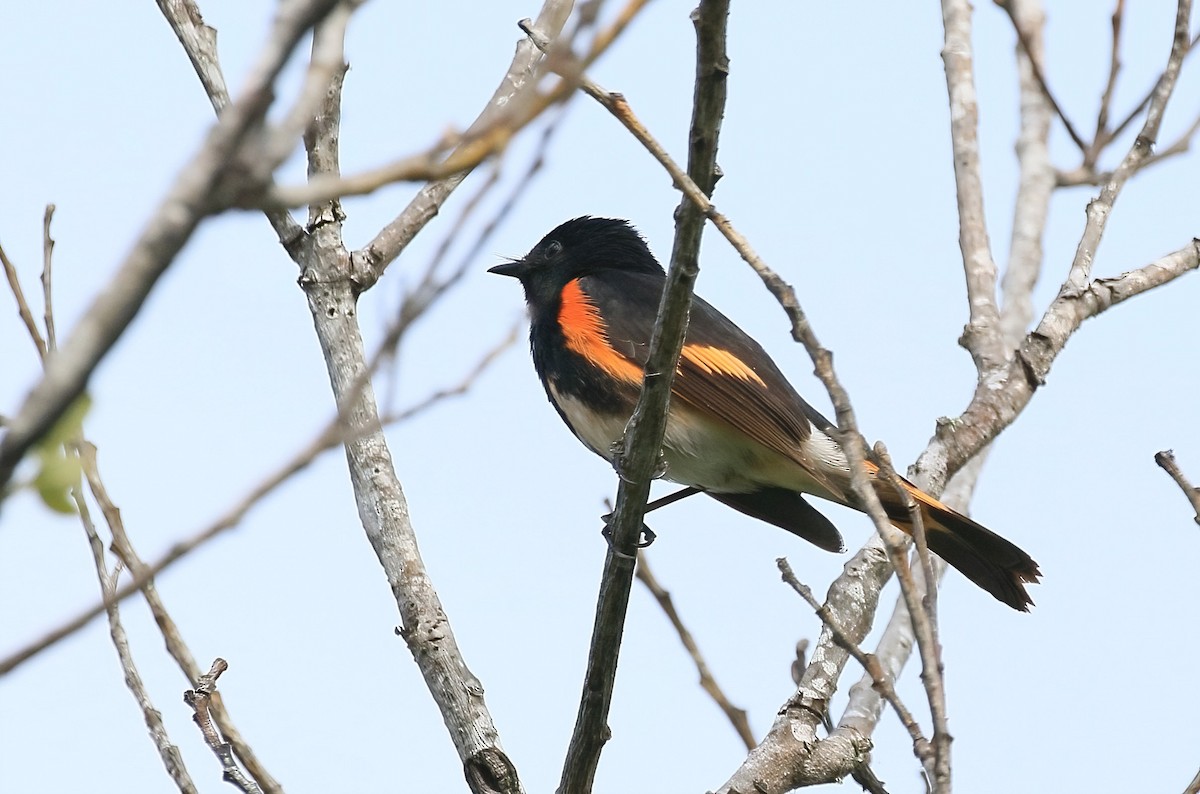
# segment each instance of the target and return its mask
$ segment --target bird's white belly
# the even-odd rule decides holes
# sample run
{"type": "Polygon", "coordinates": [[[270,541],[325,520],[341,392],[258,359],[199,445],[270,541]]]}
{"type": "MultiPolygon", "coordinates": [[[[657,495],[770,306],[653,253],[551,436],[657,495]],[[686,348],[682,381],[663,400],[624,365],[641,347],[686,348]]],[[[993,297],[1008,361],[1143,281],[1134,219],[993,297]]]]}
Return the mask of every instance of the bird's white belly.
{"type": "MultiPolygon", "coordinates": [[[[666,464],[664,479],[714,492],[750,492],[770,486],[786,488],[829,498],[828,490],[796,461],[753,441],[734,428],[683,406],[674,406],[668,416],[663,445],[663,457],[666,464]]],[[[624,434],[627,418],[617,414],[602,414],[589,409],[579,400],[560,392],[551,382],[550,395],[579,439],[594,452],[612,462],[614,445],[624,434]]],[[[805,444],[804,455],[824,470],[828,467],[847,469],[843,452],[832,438],[813,427],[812,435],[805,444]]]]}

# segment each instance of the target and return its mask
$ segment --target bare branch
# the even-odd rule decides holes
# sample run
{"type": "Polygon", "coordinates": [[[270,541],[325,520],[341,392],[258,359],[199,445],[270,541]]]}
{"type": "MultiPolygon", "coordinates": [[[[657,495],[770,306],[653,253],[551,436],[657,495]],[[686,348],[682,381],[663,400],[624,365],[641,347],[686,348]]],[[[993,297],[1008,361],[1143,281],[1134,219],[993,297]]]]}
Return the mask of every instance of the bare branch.
{"type": "Polygon", "coordinates": [[[142,231],[141,236],[112,279],[87,310],[64,345],[48,363],[44,375],[27,396],[17,414],[13,416],[0,443],[0,488],[8,482],[22,456],[56,421],[85,388],[90,375],[136,315],[156,283],[205,216],[221,208],[221,198],[237,180],[238,153],[243,144],[262,123],[271,100],[273,82],[302,36],[337,4],[337,0],[312,0],[285,5],[278,15],[266,46],[247,82],[246,94],[228,107],[142,231]]]}
{"type": "Polygon", "coordinates": [[[1019,172],[1017,193],[1014,204],[1009,254],[1001,284],[1003,302],[1000,312],[1001,337],[1006,352],[1015,350],[1033,319],[1033,291],[1041,272],[1044,256],[1042,243],[1056,180],[1048,145],[1051,117],[1046,95],[1033,76],[1033,59],[1042,60],[1045,16],[1039,0],[1009,0],[1008,11],[1026,32],[1026,43],[1017,50],[1020,100],[1020,127],[1016,147],[1019,172]]]}
{"type": "Polygon", "coordinates": [[[705,660],[691,633],[683,622],[674,605],[670,592],[660,585],[650,568],[644,551],[639,550],[635,577],[647,587],[674,628],[697,669],[701,688],[709,694],[728,719],[747,749],[752,750],[756,742],[750,727],[746,711],[733,705],[711,673],[705,660]]]}
{"type": "Polygon", "coordinates": [[[1120,68],[1120,42],[1124,4],[1124,0],[1117,0],[1111,19],[1112,39],[1109,74],[1102,95],[1093,139],[1084,154],[1084,169],[1093,170],[1098,157],[1111,138],[1107,126],[1112,101],[1120,68]]]}
{"type": "MultiPolygon", "coordinates": [[[[1166,75],[1165,70],[1156,81],[1154,86],[1146,93],[1142,99],[1116,127],[1108,134],[1106,142],[1114,139],[1121,135],[1129,125],[1133,123],[1153,100],[1166,75]]],[[[1191,41],[1183,55],[1184,59],[1197,49],[1197,45],[1200,44],[1200,32],[1191,41]]]]}
{"type": "Polygon", "coordinates": [[[1122,302],[1175,279],[1200,267],[1200,240],[1192,240],[1182,248],[1140,268],[1113,278],[1095,279],[1077,293],[1063,290],[1048,308],[1037,329],[1026,336],[1015,358],[1001,378],[1002,388],[978,387],[971,403],[959,418],[939,423],[934,437],[912,469],[926,481],[936,484],[944,481],[948,473],[954,472],[1012,423],[1029,402],[1035,390],[1043,383],[1054,361],[1083,322],[1122,302]]]}
{"type": "Polygon", "coordinates": [[[1158,134],[1167,104],[1172,94],[1185,56],[1190,48],[1189,25],[1191,6],[1190,0],[1179,0],[1172,46],[1166,67],[1152,95],[1143,127],[1127,155],[1108,181],[1103,185],[1099,196],[1087,206],[1087,222],[1068,275],[1060,295],[1084,289],[1089,281],[1093,262],[1111,210],[1128,178],[1139,169],[1150,156],[1158,134]]]}
{"type": "Polygon", "coordinates": [[[262,789],[245,775],[237,764],[231,745],[225,741],[212,722],[210,711],[214,705],[212,697],[216,692],[216,682],[220,675],[228,669],[228,664],[224,659],[216,658],[208,674],[200,676],[195,688],[184,691],[183,699],[194,711],[193,719],[199,728],[206,743],[214,753],[221,764],[223,771],[223,779],[232,784],[245,794],[262,794],[262,789]]]}
{"type": "Polygon", "coordinates": [[[1192,780],[1182,794],[1200,794],[1200,772],[1197,772],[1196,776],[1192,780]]]}
{"type": "Polygon", "coordinates": [[[941,0],[945,39],[942,52],[950,107],[950,126],[959,223],[959,243],[965,270],[969,317],[961,342],[971,355],[979,373],[990,373],[1001,367],[1007,358],[1001,338],[996,300],[997,268],[991,252],[984,209],[978,135],[978,113],[971,40],[971,7],[968,0],[941,0]]]}
{"type": "Polygon", "coordinates": [[[54,204],[48,204],[45,209],[43,223],[43,268],[41,280],[43,294],[44,318],[46,333],[46,348],[52,352],[58,349],[54,317],[52,289],[52,269],[53,251],[55,242],[51,236],[51,223],[56,208],[54,204]]]}
{"type": "Polygon", "coordinates": [[[75,487],[73,494],[79,517],[89,542],[108,617],[110,637],[117,652],[126,685],[130,690],[143,714],[143,718],[165,768],[178,790],[184,794],[194,794],[198,791],[187,770],[178,748],[170,740],[160,712],[154,706],[137,669],[130,650],[127,636],[120,618],[119,608],[113,596],[113,586],[115,575],[110,577],[105,559],[104,545],[97,532],[80,487],[75,487]]]}
{"type": "MultiPolygon", "coordinates": [[[[162,599],[155,584],[153,575],[136,551],[126,531],[120,511],[110,497],[100,475],[96,446],[82,439],[78,445],[82,471],[88,482],[90,491],[99,506],[112,535],[111,549],[131,575],[143,581],[141,591],[163,638],[167,650],[189,681],[195,683],[201,680],[201,671],[162,599]]],[[[282,787],[267,771],[250,746],[233,724],[221,701],[217,699],[212,702],[211,709],[222,732],[254,778],[266,792],[282,792],[282,787]]],[[[110,599],[114,605],[119,601],[113,594],[110,599]]]]}
{"type": "MultiPolygon", "coordinates": [[[[632,554],[641,533],[650,485],[658,467],[672,384],[685,335],[693,287],[698,271],[698,255],[704,222],[701,211],[685,198],[676,211],[676,232],[664,290],[653,329],[640,396],[615,459],[620,476],[615,508],[610,519],[611,542],[605,561],[583,693],[559,787],[562,792],[590,792],[603,743],[636,557],[632,554]]],[[[692,17],[697,35],[696,76],[689,141],[689,176],[709,194],[716,182],[716,152],[724,104],[728,60],[724,50],[729,0],[702,0],[692,17]]]]}
{"type": "MultiPolygon", "coordinates": [[[[221,68],[217,51],[217,32],[205,24],[200,11],[194,0],[157,0],[158,6],[183,47],[216,113],[219,117],[231,101],[221,68]]],[[[269,210],[265,213],[283,246],[287,247],[304,235],[303,231],[287,211],[279,210],[269,210]]]]}
{"type": "MultiPolygon", "coordinates": [[[[162,557],[132,573],[133,578],[113,593],[113,600],[119,602],[138,592],[151,580],[198,548],[238,525],[250,511],[275,490],[313,462],[318,455],[344,443],[346,436],[340,417],[336,415],[313,439],[255,487],[213,523],[173,545],[162,557]]],[[[105,604],[101,602],[82,612],[59,627],[0,661],[0,677],[81,629],[105,611],[105,604]]],[[[485,354],[464,379],[454,386],[441,389],[411,406],[387,417],[385,424],[392,424],[407,420],[421,413],[440,401],[465,393],[469,381],[479,376],[512,341],[510,336],[485,354]]],[[[264,769],[260,771],[250,757],[241,756],[255,777],[268,791],[275,790],[264,769]]],[[[236,733],[230,726],[220,723],[221,716],[218,711],[218,722],[237,747],[236,733]]]]}
{"type": "MultiPolygon", "coordinates": [[[[360,327],[357,300],[363,287],[353,278],[351,257],[341,238],[343,214],[337,202],[309,206],[310,232],[301,245],[289,251],[302,271],[299,282],[306,296],[340,416],[348,432],[342,438],[361,524],[391,587],[401,619],[400,635],[404,638],[445,723],[473,792],[523,793],[516,768],[504,752],[484,697],[484,688],[466,664],[440,600],[421,558],[406,500],[379,417],[360,327]]],[[[340,78],[331,82],[320,109],[304,136],[310,174],[316,179],[338,174],[337,145],[341,101],[340,78]]]]}
{"type": "MultiPolygon", "coordinates": [[[[44,361],[47,355],[47,344],[40,331],[30,309],[19,280],[19,276],[15,265],[0,245],[0,262],[4,269],[10,289],[16,302],[19,316],[25,326],[28,335],[35,346],[40,360],[44,361]]],[[[3,493],[3,487],[0,483],[0,493],[3,493]]]]}
{"type": "Polygon", "coordinates": [[[778,558],[776,562],[784,581],[808,603],[831,632],[835,641],[860,663],[872,680],[875,689],[892,707],[908,732],[913,743],[914,753],[923,766],[932,763],[933,751],[912,714],[900,699],[890,678],[874,656],[866,653],[859,646],[838,624],[828,605],[818,601],[807,586],[799,581],[786,558],[778,558]]]}
{"type": "MultiPolygon", "coordinates": [[[[427,184],[396,218],[381,230],[372,241],[352,255],[352,273],[365,290],[378,280],[386,268],[439,211],[442,205],[467,176],[466,171],[427,184]]],[[[505,76],[484,109],[465,133],[464,138],[476,133],[481,129],[492,126],[510,100],[528,84],[535,84],[534,77],[542,55],[533,44],[522,38],[517,44],[514,58],[505,76]]],[[[573,6],[572,0],[545,0],[534,24],[535,28],[549,40],[557,39],[565,24],[573,6]]]]}
{"type": "Polygon", "coordinates": [[[1062,122],[1069,136],[1083,153],[1087,154],[1089,147],[1076,130],[1049,88],[1041,63],[1041,42],[1035,43],[1032,36],[1026,29],[1014,7],[1016,0],[995,0],[997,4],[1007,13],[1013,25],[1022,51],[1028,56],[1030,69],[1042,93],[1062,122]]]}
{"type": "Polygon", "coordinates": [[[1200,525],[1200,488],[1192,486],[1176,462],[1173,451],[1167,450],[1155,454],[1155,462],[1168,473],[1184,493],[1191,504],[1196,514],[1194,520],[1200,525]]]}
{"type": "Polygon", "coordinates": [[[172,28],[189,58],[203,87],[213,106],[214,111],[219,115],[231,101],[219,61],[216,31],[205,23],[198,6],[193,0],[157,0],[158,6],[172,28]]]}

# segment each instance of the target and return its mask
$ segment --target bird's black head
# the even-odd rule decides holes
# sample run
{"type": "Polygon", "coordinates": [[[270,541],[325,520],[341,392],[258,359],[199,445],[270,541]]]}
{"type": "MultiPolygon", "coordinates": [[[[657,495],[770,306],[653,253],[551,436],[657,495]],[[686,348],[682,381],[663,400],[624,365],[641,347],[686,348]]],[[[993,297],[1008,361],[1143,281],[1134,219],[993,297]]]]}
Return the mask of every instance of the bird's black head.
{"type": "Polygon", "coordinates": [[[571,280],[607,270],[617,270],[662,275],[662,268],[649,250],[641,235],[626,220],[583,216],[565,222],[550,232],[523,257],[490,268],[488,272],[514,277],[520,280],[525,289],[527,300],[534,305],[551,300],[571,280]]]}

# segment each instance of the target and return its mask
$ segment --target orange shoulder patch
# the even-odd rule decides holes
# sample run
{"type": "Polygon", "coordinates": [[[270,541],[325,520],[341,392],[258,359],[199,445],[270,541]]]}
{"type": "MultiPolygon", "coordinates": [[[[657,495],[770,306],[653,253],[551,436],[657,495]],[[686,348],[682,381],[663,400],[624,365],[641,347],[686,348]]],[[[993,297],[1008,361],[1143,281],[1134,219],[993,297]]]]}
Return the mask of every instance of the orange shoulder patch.
{"type": "Polygon", "coordinates": [[[583,291],[578,279],[573,279],[562,290],[558,321],[564,336],[566,347],[609,375],[617,379],[633,383],[640,383],[643,376],[642,368],[612,348],[609,339],[605,322],[599,311],[583,291]]]}
{"type": "Polygon", "coordinates": [[[685,344],[682,350],[681,357],[686,359],[707,373],[732,376],[747,382],[752,382],[764,387],[765,383],[754,370],[734,354],[717,347],[685,344]]]}

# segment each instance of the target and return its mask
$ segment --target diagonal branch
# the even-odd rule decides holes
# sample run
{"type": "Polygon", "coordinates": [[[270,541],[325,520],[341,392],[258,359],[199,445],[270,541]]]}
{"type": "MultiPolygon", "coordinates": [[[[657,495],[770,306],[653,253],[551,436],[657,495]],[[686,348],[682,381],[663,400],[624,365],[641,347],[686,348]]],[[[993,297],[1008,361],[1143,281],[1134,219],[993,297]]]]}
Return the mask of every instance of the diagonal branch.
{"type": "Polygon", "coordinates": [[[1085,154],[1089,151],[1089,147],[1065,113],[1050,89],[1041,64],[1040,43],[1035,43],[1032,36],[1027,30],[1014,6],[1017,0],[996,0],[997,4],[1006,12],[1011,21],[1022,51],[1027,55],[1032,75],[1038,84],[1043,95],[1063,124],[1069,136],[1079,149],[1085,154]]]}
{"type": "Polygon", "coordinates": [[[1167,450],[1155,454],[1155,462],[1168,473],[1184,493],[1191,504],[1196,514],[1194,520],[1200,525],[1200,488],[1192,486],[1182,471],[1175,459],[1173,451],[1167,450]]]}
{"type": "MultiPolygon", "coordinates": [[[[131,570],[132,578],[113,593],[112,600],[120,602],[141,590],[146,584],[200,547],[237,526],[254,507],[314,461],[320,455],[345,442],[346,433],[341,416],[337,415],[304,446],[247,493],[215,521],[172,545],[162,556],[138,570],[131,570]]],[[[101,601],[37,639],[0,660],[0,677],[80,630],[105,611],[105,603],[101,601]]],[[[464,393],[470,382],[484,371],[504,349],[515,341],[515,327],[502,342],[484,354],[466,376],[456,384],[441,389],[412,405],[382,420],[386,426],[410,419],[441,400],[464,393]]],[[[257,780],[266,781],[252,768],[257,780]]],[[[222,730],[229,734],[229,729],[222,724],[222,730]]]]}
{"type": "Polygon", "coordinates": [[[859,646],[839,625],[830,610],[828,604],[823,604],[817,600],[808,586],[799,581],[786,558],[779,558],[776,562],[784,581],[809,604],[831,633],[837,643],[844,647],[863,668],[872,681],[872,686],[879,695],[891,705],[913,741],[914,754],[927,766],[932,758],[932,749],[912,714],[903,703],[894,688],[895,676],[890,676],[874,656],[866,653],[859,646]]]}
{"type": "Polygon", "coordinates": [[[639,551],[636,572],[636,576],[648,589],[674,628],[697,669],[700,685],[710,696],[726,716],[748,751],[754,748],[756,742],[748,720],[747,712],[731,703],[712,674],[691,633],[687,628],[675,607],[671,594],[657,580],[650,568],[644,551],[639,551]]]}
{"type": "MultiPolygon", "coordinates": [[[[367,245],[352,254],[352,273],[365,290],[378,281],[386,268],[439,211],[442,205],[467,176],[468,172],[461,172],[425,185],[398,216],[377,233],[367,245]]],[[[513,61],[503,79],[484,109],[463,135],[469,137],[485,127],[492,126],[515,95],[533,81],[542,56],[537,48],[523,37],[518,43],[513,61]]],[[[572,0],[545,0],[533,26],[549,40],[556,39],[565,25],[573,6],[572,0]]]]}
{"type": "Polygon", "coordinates": [[[0,489],[8,482],[25,452],[52,427],[71,403],[82,393],[92,372],[135,317],[155,285],[204,217],[222,208],[212,198],[237,172],[239,150],[262,124],[273,95],[272,84],[303,35],[335,7],[337,0],[313,0],[289,4],[277,15],[270,37],[248,80],[246,93],[224,112],[190,163],[185,167],[107,287],[94,300],[60,350],[49,360],[43,377],[28,394],[0,442],[0,489]]]}
{"type": "Polygon", "coordinates": [[[1064,292],[1051,304],[1036,330],[1026,336],[1014,360],[1003,375],[1000,388],[977,389],[971,403],[956,420],[939,423],[933,438],[912,469],[923,482],[943,483],[948,474],[955,472],[1013,422],[1028,404],[1037,388],[1042,385],[1054,361],[1083,322],[1122,302],[1200,268],[1200,240],[1192,240],[1182,248],[1140,268],[1110,279],[1096,279],[1078,293],[1064,292]]]}

